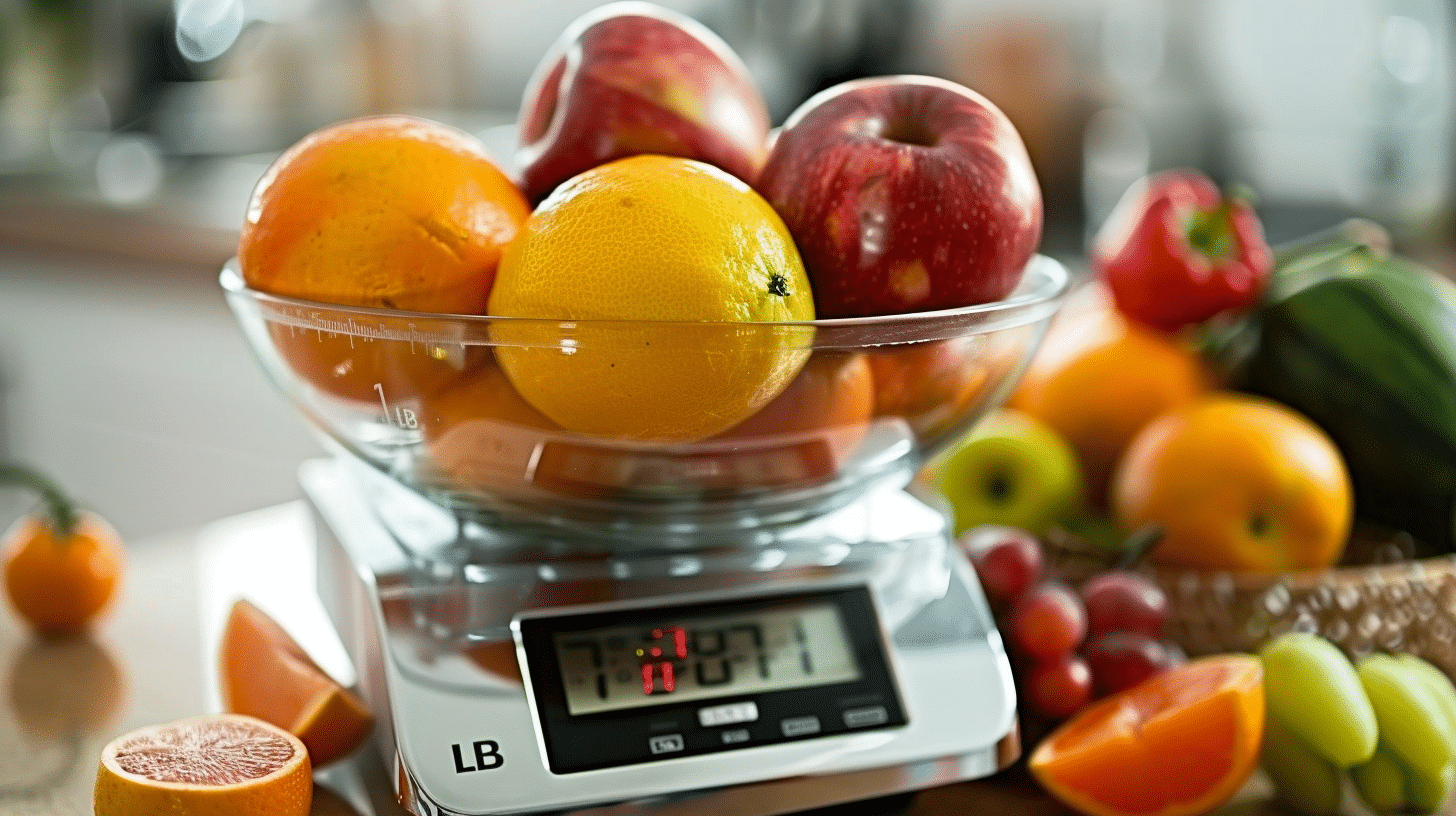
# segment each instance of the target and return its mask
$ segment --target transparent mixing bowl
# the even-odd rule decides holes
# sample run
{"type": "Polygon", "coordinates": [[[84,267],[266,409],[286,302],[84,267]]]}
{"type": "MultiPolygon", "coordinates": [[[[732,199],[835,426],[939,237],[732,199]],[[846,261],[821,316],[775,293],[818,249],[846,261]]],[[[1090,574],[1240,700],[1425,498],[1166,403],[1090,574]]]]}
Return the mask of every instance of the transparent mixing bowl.
{"type": "Polygon", "coordinates": [[[359,459],[430,502],[496,529],[545,527],[638,535],[742,530],[796,523],[835,510],[878,486],[907,484],[919,466],[1003,401],[1027,365],[1070,284],[1065,268],[1040,255],[1030,263],[1019,288],[1004,301],[952,310],[900,315],[773,324],[568,321],[433,314],[338,306],[269,295],[246,287],[234,262],[222,269],[221,284],[249,342],[271,379],[331,447],[359,459]],[[730,426],[705,436],[658,436],[630,426],[640,412],[623,408],[618,363],[639,389],[650,371],[652,412],[645,427],[659,428],[664,406],[686,405],[730,426]],[[743,370],[799,371],[783,390],[743,391],[743,370]],[[511,373],[526,373],[552,397],[538,409],[513,386],[511,373]],[[576,430],[561,426],[563,407],[569,413],[576,430]]]}

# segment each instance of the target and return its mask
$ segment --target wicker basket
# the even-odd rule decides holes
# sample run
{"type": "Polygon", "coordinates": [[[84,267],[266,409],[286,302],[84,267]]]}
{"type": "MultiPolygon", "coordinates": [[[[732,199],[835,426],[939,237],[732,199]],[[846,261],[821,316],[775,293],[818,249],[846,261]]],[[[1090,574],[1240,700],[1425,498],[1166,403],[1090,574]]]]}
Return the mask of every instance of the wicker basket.
{"type": "MultiPolygon", "coordinates": [[[[1405,534],[1361,527],[1352,538],[1341,566],[1327,570],[1273,575],[1173,570],[1141,565],[1138,569],[1162,585],[1171,603],[1167,637],[1191,655],[1233,651],[1252,651],[1274,636],[1291,631],[1317,632],[1337,644],[1353,659],[1375,651],[1420,655],[1456,679],[1456,555],[1413,558],[1414,542],[1405,534]]],[[[1118,554],[1065,533],[1049,534],[1047,548],[1051,569],[1074,586],[1112,566],[1118,554]]]]}

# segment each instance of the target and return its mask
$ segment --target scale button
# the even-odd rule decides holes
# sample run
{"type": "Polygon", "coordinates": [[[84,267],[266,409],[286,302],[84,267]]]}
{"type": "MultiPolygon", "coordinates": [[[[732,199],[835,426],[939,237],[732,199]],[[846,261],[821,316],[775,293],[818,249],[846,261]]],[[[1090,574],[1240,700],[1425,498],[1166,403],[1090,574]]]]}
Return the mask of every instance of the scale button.
{"type": "Polygon", "coordinates": [[[728,730],[721,732],[721,739],[724,744],[732,744],[746,742],[750,740],[751,736],[748,729],[741,728],[728,730]]]}
{"type": "Polygon", "coordinates": [[[845,725],[850,728],[855,728],[879,725],[889,722],[886,707],[877,705],[844,710],[843,715],[845,725]]]}
{"type": "Polygon", "coordinates": [[[781,721],[781,729],[784,736],[789,737],[801,736],[818,733],[821,729],[820,722],[817,716],[810,715],[801,717],[788,718],[781,721]]]}
{"type": "Polygon", "coordinates": [[[649,747],[652,754],[659,754],[681,752],[686,748],[682,734],[668,734],[650,737],[649,747]]]}
{"type": "Polygon", "coordinates": [[[743,701],[734,703],[705,707],[698,710],[698,718],[701,725],[706,728],[756,721],[760,716],[755,702],[751,701],[743,701]]]}

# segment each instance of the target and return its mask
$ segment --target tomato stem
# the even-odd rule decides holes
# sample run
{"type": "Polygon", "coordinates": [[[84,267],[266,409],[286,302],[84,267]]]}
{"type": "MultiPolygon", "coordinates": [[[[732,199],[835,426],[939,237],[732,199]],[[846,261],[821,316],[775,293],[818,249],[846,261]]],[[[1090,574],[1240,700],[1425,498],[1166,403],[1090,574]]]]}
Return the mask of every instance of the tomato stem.
{"type": "Polygon", "coordinates": [[[1231,221],[1235,203],[1232,199],[1223,198],[1218,207],[1211,210],[1196,212],[1190,219],[1187,229],[1187,239],[1190,246],[1204,256],[1215,261],[1222,261],[1233,257],[1238,249],[1237,239],[1231,221]]]}
{"type": "Polygon", "coordinates": [[[55,482],[34,468],[12,462],[0,462],[0,485],[7,484],[27,487],[39,493],[47,507],[48,516],[57,540],[64,541],[71,535],[77,520],[77,512],[74,504],[55,482]]]}

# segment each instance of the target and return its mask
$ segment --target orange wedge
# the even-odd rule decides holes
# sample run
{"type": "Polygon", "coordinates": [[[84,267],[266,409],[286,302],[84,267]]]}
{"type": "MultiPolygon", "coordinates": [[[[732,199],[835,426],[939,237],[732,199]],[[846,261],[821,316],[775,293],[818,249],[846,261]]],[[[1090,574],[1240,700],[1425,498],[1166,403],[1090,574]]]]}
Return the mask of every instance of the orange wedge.
{"type": "Polygon", "coordinates": [[[314,767],[323,766],[353,752],[364,741],[373,725],[372,715],[357,696],[330,677],[274,619],[244,598],[234,603],[224,628],[220,645],[219,673],[223,705],[228,711],[253,716],[291,732],[305,744],[314,767]]]}
{"type": "Polygon", "coordinates": [[[113,740],[103,748],[94,789],[95,816],[265,816],[307,816],[311,810],[313,787],[310,759],[301,740],[286,731],[251,717],[224,713],[140,729],[113,740]]]}
{"type": "Polygon", "coordinates": [[[1083,709],[1040,743],[1030,756],[1028,768],[1041,785],[1066,805],[1088,816],[1187,816],[1204,813],[1226,802],[1247,782],[1257,766],[1264,722],[1263,670],[1258,657],[1248,654],[1225,654],[1196,659],[1083,709]]]}

